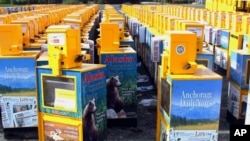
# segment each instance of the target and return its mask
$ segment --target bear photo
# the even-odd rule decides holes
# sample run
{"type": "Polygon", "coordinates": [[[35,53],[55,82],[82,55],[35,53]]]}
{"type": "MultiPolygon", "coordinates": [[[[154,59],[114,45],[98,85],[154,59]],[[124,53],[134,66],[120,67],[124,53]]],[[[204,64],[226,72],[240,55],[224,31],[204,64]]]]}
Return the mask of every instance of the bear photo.
{"type": "Polygon", "coordinates": [[[93,97],[93,99],[89,101],[89,102],[85,107],[83,113],[83,119],[84,127],[83,125],[84,129],[83,127],[84,135],[84,141],[97,141],[98,137],[98,130],[95,124],[95,119],[94,114],[97,108],[96,109],[95,100],[93,97]]]}
{"type": "Polygon", "coordinates": [[[126,112],[124,110],[124,102],[121,98],[119,92],[118,87],[122,85],[119,79],[119,76],[112,76],[112,77],[106,80],[107,90],[107,110],[108,108],[107,114],[108,118],[117,118],[126,117],[126,112]]]}

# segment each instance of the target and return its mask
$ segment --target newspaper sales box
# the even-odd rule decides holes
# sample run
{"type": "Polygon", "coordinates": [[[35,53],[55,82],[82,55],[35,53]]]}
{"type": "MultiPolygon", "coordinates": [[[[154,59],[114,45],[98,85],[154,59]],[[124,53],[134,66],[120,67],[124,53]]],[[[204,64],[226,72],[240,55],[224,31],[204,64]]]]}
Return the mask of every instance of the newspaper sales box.
{"type": "Polygon", "coordinates": [[[48,53],[49,52],[45,51],[44,52],[43,51],[37,60],[37,66],[48,65],[48,53]]]}
{"type": "Polygon", "coordinates": [[[221,47],[228,50],[229,46],[230,32],[230,30],[228,30],[222,29],[221,31],[220,42],[220,46],[221,44],[220,48],[221,47]]]}
{"type": "Polygon", "coordinates": [[[133,48],[134,50],[135,48],[134,41],[132,37],[133,36],[129,36],[127,37],[126,37],[122,40],[120,40],[120,45],[123,46],[129,46],[133,48]]]}
{"type": "Polygon", "coordinates": [[[105,103],[105,95],[106,87],[104,86],[105,82],[105,65],[86,64],[81,65],[83,66],[70,69],[62,69],[62,76],[52,76],[52,70],[47,66],[38,66],[37,69],[38,79],[37,77],[38,83],[38,92],[39,112],[49,113],[50,114],[54,114],[76,118],[81,118],[82,116],[84,106],[89,103],[90,100],[94,98],[96,99],[104,99],[100,101],[105,103]],[[95,89],[92,88],[95,87],[95,89]]]}
{"type": "Polygon", "coordinates": [[[52,115],[51,118],[54,116],[60,116],[66,120],[62,122],[66,122],[68,118],[76,120],[82,120],[83,125],[83,131],[87,131],[84,135],[84,139],[78,140],[80,141],[87,140],[88,136],[93,133],[87,129],[95,128],[95,130],[98,130],[98,141],[106,140],[106,131],[102,128],[106,128],[107,124],[106,115],[106,76],[105,78],[106,69],[105,65],[99,64],[91,64],[83,63],[81,66],[68,69],[62,69],[62,75],[58,76],[52,75],[52,70],[46,65],[37,67],[37,84],[38,100],[39,112],[52,115]]]}
{"type": "Polygon", "coordinates": [[[243,89],[248,89],[249,85],[249,81],[250,65],[250,53],[246,52],[242,50],[234,50],[231,52],[230,61],[231,59],[230,68],[230,80],[236,83],[243,89]]]}
{"type": "Polygon", "coordinates": [[[203,49],[202,53],[197,53],[197,57],[196,60],[197,64],[201,64],[212,70],[213,70],[214,64],[214,56],[213,52],[203,49]]]}
{"type": "Polygon", "coordinates": [[[227,71],[227,74],[229,70],[228,68],[229,64],[228,66],[230,60],[228,60],[228,52],[227,50],[217,46],[215,46],[214,61],[214,63],[220,67],[221,68],[227,71]]]}
{"type": "Polygon", "coordinates": [[[36,99],[37,101],[36,92],[36,60],[40,52],[32,51],[23,51],[21,54],[13,56],[0,56],[0,92],[1,96],[0,101],[1,107],[2,125],[3,123],[4,134],[5,138],[17,138],[15,139],[25,138],[28,136],[33,137],[37,134],[37,120],[36,99]]]}
{"type": "MultiPolygon", "coordinates": [[[[237,84],[231,81],[230,80],[228,87],[228,100],[227,107],[228,111],[236,120],[245,119],[247,107],[248,91],[248,89],[243,89],[237,84]]],[[[228,117],[230,117],[229,114],[228,117]]]]}
{"type": "Polygon", "coordinates": [[[100,63],[106,65],[107,70],[106,74],[107,94],[106,93],[107,99],[107,113],[108,125],[113,126],[137,126],[137,100],[136,96],[137,84],[137,53],[133,48],[129,47],[123,47],[116,51],[100,51],[100,63]]]}
{"type": "MultiPolygon", "coordinates": [[[[221,101],[222,81],[222,77],[211,70],[201,65],[200,64],[194,74],[186,75],[168,75],[165,81],[165,90],[161,89],[161,105],[160,114],[163,118],[170,126],[170,133],[169,137],[170,139],[190,141],[191,140],[202,139],[206,140],[210,138],[217,137],[219,126],[220,109],[221,101]],[[202,136],[196,136],[195,137],[196,133],[203,133],[202,136]]],[[[161,82],[164,83],[164,81],[161,82]]]]}

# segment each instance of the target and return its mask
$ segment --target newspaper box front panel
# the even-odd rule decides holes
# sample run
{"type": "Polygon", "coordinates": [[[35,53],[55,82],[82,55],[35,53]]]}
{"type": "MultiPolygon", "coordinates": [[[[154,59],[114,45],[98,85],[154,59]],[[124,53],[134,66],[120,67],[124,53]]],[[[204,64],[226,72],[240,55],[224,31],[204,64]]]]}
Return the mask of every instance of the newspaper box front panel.
{"type": "Polygon", "coordinates": [[[75,118],[81,118],[83,111],[85,107],[84,106],[94,99],[99,102],[96,106],[104,108],[101,104],[106,102],[106,95],[105,97],[106,90],[105,65],[98,64],[84,64],[80,67],[69,69],[63,69],[61,76],[51,76],[52,70],[46,66],[42,66],[38,67],[38,92],[39,108],[40,112],[65,116],[69,116],[75,118]]]}
{"type": "Polygon", "coordinates": [[[248,94],[248,89],[242,89],[239,84],[235,83],[231,81],[230,81],[228,85],[228,97],[227,106],[227,110],[230,114],[232,116],[236,119],[238,120],[243,119],[245,119],[246,115],[247,104],[248,94]]]}
{"type": "Polygon", "coordinates": [[[203,50],[203,51],[202,53],[198,53],[197,56],[196,60],[197,64],[201,64],[212,70],[213,70],[214,64],[214,55],[211,51],[203,50]]]}
{"type": "Polygon", "coordinates": [[[184,134],[187,134],[186,138],[190,140],[194,140],[200,137],[192,135],[196,133],[193,131],[197,131],[197,134],[201,129],[203,133],[209,134],[215,132],[215,136],[219,128],[220,107],[221,101],[222,77],[211,70],[203,66],[199,66],[196,72],[192,75],[168,75],[167,80],[170,85],[170,128],[173,128],[175,134],[182,134],[181,140],[185,140],[184,134]]]}
{"type": "Polygon", "coordinates": [[[3,128],[9,128],[32,127],[36,127],[37,123],[36,104],[36,70],[35,72],[36,64],[36,57],[38,53],[33,53],[28,52],[22,53],[22,57],[20,56],[0,56],[0,90],[1,98],[0,102],[2,106],[1,111],[2,118],[3,128]]]}
{"type": "Polygon", "coordinates": [[[179,129],[184,128],[193,122],[191,121],[194,120],[197,122],[197,125],[194,124],[192,128],[189,130],[197,128],[198,129],[202,128],[199,123],[205,122],[203,125],[205,126],[206,121],[210,121],[210,123],[206,125],[214,125],[212,126],[214,130],[218,130],[218,124],[220,112],[220,108],[221,90],[220,85],[221,87],[221,81],[219,80],[189,80],[185,81],[175,81],[172,85],[171,91],[172,95],[171,106],[171,126],[179,129]],[[181,122],[177,120],[175,120],[179,118],[177,117],[184,118],[185,125],[184,126],[181,122]],[[177,89],[180,88],[183,87],[181,91],[177,89]],[[181,110],[182,111],[187,111],[185,112],[177,112],[181,110]],[[199,88],[194,87],[192,86],[199,86],[199,88]],[[210,84],[215,84],[213,85],[208,85],[210,84]]]}
{"type": "Polygon", "coordinates": [[[70,118],[52,115],[41,113],[39,113],[39,140],[43,141],[54,140],[62,140],[79,141],[83,141],[83,129],[82,127],[83,123],[81,119],[79,120],[74,119],[70,118]]]}
{"type": "Polygon", "coordinates": [[[231,52],[230,61],[230,80],[236,83],[243,89],[248,89],[249,85],[249,81],[250,67],[250,54],[248,52],[241,50],[234,50],[231,52]]]}
{"type": "Polygon", "coordinates": [[[67,76],[68,77],[56,77],[48,75],[42,74],[42,89],[43,93],[42,98],[43,103],[42,104],[43,107],[52,108],[59,110],[67,111],[72,112],[77,112],[77,108],[76,93],[75,79],[76,78],[67,76]]]}
{"type": "Polygon", "coordinates": [[[75,74],[68,76],[65,75],[58,77],[51,75],[51,70],[49,69],[40,69],[39,67],[38,72],[39,76],[38,77],[38,98],[39,112],[49,113],[52,114],[68,116],[75,117],[80,117],[81,115],[81,110],[78,111],[78,104],[80,104],[80,95],[76,92],[81,90],[80,89],[76,84],[80,84],[80,80],[76,79],[77,75],[76,71],[75,74]],[[78,99],[76,98],[79,97],[78,99]]]}

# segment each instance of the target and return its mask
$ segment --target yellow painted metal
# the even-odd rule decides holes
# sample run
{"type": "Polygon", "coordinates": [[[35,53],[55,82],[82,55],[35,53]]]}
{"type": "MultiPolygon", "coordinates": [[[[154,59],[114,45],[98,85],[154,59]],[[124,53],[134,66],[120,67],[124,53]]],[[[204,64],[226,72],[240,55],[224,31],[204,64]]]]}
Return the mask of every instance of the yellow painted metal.
{"type": "Polygon", "coordinates": [[[23,46],[22,27],[20,24],[0,24],[0,55],[17,55],[21,54],[23,50],[23,46]]]}

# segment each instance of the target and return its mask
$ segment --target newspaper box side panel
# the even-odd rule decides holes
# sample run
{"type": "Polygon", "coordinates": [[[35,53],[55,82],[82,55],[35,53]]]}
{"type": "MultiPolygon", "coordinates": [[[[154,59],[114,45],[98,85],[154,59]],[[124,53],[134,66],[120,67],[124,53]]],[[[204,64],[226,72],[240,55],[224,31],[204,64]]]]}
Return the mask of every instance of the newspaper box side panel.
{"type": "Polygon", "coordinates": [[[97,135],[99,136],[93,137],[98,139],[95,141],[106,141],[107,139],[107,115],[106,117],[107,109],[107,103],[106,78],[105,76],[106,72],[106,68],[95,68],[97,69],[81,73],[81,81],[82,79],[83,83],[81,86],[83,99],[82,97],[82,108],[83,110],[82,117],[84,124],[84,132],[85,132],[84,136],[84,140],[88,140],[89,136],[89,135],[97,133],[99,134],[97,135]],[[90,133],[93,131],[95,133],[90,133]]]}
{"type": "Polygon", "coordinates": [[[28,127],[32,127],[37,126],[37,119],[36,108],[34,108],[36,104],[36,74],[35,70],[36,66],[36,61],[34,57],[28,58],[23,58],[11,57],[9,58],[0,58],[0,90],[1,98],[0,102],[2,106],[2,114],[3,128],[9,128],[28,127]],[[32,118],[25,117],[28,115],[32,117],[32,118]]]}

